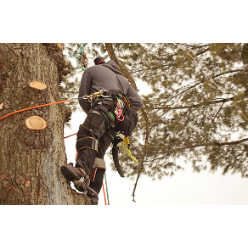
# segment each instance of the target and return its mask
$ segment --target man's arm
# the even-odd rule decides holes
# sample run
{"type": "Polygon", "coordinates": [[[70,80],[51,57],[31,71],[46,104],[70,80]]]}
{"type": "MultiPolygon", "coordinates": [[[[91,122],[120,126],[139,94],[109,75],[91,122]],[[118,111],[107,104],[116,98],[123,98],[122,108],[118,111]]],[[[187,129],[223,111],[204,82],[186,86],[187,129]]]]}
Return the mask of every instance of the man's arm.
{"type": "MultiPolygon", "coordinates": [[[[79,94],[78,97],[81,97],[86,95],[90,95],[91,78],[92,78],[90,70],[86,70],[83,74],[81,81],[81,85],[79,90],[79,94]]],[[[85,113],[87,114],[89,111],[91,107],[90,108],[90,104],[87,99],[85,99],[79,98],[79,101],[80,105],[85,113]]]]}
{"type": "Polygon", "coordinates": [[[137,111],[143,106],[143,102],[140,96],[139,95],[134,89],[130,84],[127,92],[127,97],[130,102],[131,108],[135,110],[136,111],[137,111]]]}

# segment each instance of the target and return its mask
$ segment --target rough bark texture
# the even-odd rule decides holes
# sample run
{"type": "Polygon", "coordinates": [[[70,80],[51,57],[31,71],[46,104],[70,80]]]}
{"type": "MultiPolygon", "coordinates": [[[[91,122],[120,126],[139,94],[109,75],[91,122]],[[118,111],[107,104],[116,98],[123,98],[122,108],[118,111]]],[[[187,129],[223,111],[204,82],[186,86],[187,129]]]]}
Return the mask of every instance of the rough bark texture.
{"type": "MultiPolygon", "coordinates": [[[[62,104],[57,104],[51,106],[25,111],[0,120],[0,204],[37,204],[90,204],[90,200],[84,194],[79,194],[70,188],[69,184],[63,177],[60,171],[60,166],[66,163],[66,159],[64,141],[64,127],[66,112],[66,107],[62,104]],[[25,124],[25,119],[33,115],[37,115],[43,118],[47,121],[48,125],[46,129],[39,131],[29,130],[25,124]]],[[[57,48],[56,44],[0,44],[0,104],[2,107],[0,110],[0,116],[3,116],[14,111],[43,104],[60,101],[58,86],[61,76],[61,71],[65,66],[61,50],[57,48]],[[32,81],[41,81],[47,84],[46,90],[41,91],[31,88],[28,84],[32,81]]]]}

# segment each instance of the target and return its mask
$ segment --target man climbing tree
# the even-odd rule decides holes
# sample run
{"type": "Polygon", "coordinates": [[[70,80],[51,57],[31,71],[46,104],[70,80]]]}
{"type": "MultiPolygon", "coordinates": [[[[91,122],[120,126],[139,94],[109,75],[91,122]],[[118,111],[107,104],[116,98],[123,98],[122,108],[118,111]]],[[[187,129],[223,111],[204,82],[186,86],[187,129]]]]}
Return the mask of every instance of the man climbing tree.
{"type": "Polygon", "coordinates": [[[77,135],[76,149],[77,149],[76,163],[75,167],[71,164],[66,164],[61,167],[62,174],[70,181],[73,181],[75,186],[78,190],[86,193],[91,198],[92,204],[98,205],[98,195],[102,186],[105,169],[105,164],[103,158],[108,147],[115,140],[116,136],[119,131],[124,132],[125,135],[131,135],[130,130],[125,130],[136,127],[137,119],[133,118],[132,123],[126,124],[125,119],[135,116],[137,111],[142,107],[142,102],[141,98],[121,73],[119,67],[112,61],[106,63],[102,57],[98,57],[94,60],[95,66],[88,68],[83,75],[79,92],[79,101],[82,108],[87,115],[86,121],[80,126],[77,135]]]}
{"type": "MultiPolygon", "coordinates": [[[[69,117],[67,109],[64,104],[57,104],[49,107],[31,109],[22,113],[18,113],[0,120],[0,204],[10,205],[17,204],[90,204],[90,200],[82,194],[79,194],[70,188],[63,177],[60,172],[60,166],[66,162],[65,150],[63,137],[64,135],[64,125],[69,117]],[[44,119],[48,126],[42,130],[31,130],[25,124],[25,120],[31,116],[38,116],[44,119]]],[[[9,44],[1,44],[0,45],[0,118],[14,111],[54,102],[60,102],[60,97],[59,90],[66,68],[68,71],[70,64],[64,58],[62,51],[56,44],[9,44]],[[39,81],[44,83],[47,87],[43,90],[35,89],[30,87],[29,83],[34,81],[39,81]]]]}
{"type": "MultiPolygon", "coordinates": [[[[248,155],[247,148],[248,141],[247,132],[248,128],[247,121],[248,116],[247,93],[247,78],[248,74],[247,67],[247,44],[239,43],[207,43],[193,44],[161,43],[145,44],[113,43],[111,44],[93,44],[93,50],[97,48],[107,52],[111,55],[115,54],[112,59],[119,62],[124,69],[136,82],[141,81],[143,87],[149,86],[149,93],[142,98],[147,116],[141,114],[139,123],[135,131],[140,135],[133,135],[132,142],[132,153],[140,162],[140,171],[142,175],[146,175],[154,179],[174,175],[179,170],[183,169],[184,161],[192,165],[193,170],[197,172],[208,168],[212,173],[222,168],[223,173],[239,173],[243,177],[248,177],[247,159],[248,155]]],[[[137,166],[120,154],[120,160],[125,171],[125,176],[131,179],[139,178],[137,166]]]]}

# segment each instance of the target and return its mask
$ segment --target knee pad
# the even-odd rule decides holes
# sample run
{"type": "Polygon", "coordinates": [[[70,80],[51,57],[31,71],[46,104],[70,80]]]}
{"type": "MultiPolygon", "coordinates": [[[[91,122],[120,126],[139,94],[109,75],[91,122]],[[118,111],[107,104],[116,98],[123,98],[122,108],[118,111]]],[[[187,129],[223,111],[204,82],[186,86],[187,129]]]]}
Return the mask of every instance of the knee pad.
{"type": "Polygon", "coordinates": [[[98,153],[98,147],[99,141],[96,139],[92,137],[84,137],[82,138],[78,140],[77,139],[76,145],[76,149],[77,151],[81,150],[85,148],[96,150],[98,153]]]}

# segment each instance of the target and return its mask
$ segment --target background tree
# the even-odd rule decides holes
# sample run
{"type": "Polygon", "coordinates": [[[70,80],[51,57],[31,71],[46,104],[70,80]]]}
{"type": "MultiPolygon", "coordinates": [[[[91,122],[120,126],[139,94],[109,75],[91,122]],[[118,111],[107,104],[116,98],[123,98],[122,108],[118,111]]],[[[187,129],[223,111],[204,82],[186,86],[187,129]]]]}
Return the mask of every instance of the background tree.
{"type": "MultiPolygon", "coordinates": [[[[247,178],[247,118],[248,114],[247,107],[248,86],[247,81],[247,44],[186,44],[182,45],[176,44],[145,44],[144,46],[149,53],[140,54],[134,52],[121,58],[127,60],[125,64],[129,66],[129,71],[134,74],[134,78],[144,80],[152,89],[152,93],[144,97],[150,123],[150,133],[143,173],[149,176],[161,178],[166,175],[173,175],[176,170],[181,168],[177,159],[181,157],[192,162],[194,171],[199,171],[208,167],[212,171],[216,171],[219,167],[223,168],[223,175],[229,171],[239,173],[247,178]],[[184,48],[196,59],[202,68],[215,81],[217,87],[187,53],[184,48]]],[[[130,171],[135,172],[131,165],[126,163],[130,171]]],[[[134,147],[141,147],[141,143],[137,141],[134,147]]],[[[134,151],[138,158],[140,151],[134,151]]],[[[140,128],[144,127],[145,123],[140,123],[140,128]]]]}
{"type": "MultiPolygon", "coordinates": [[[[66,157],[63,136],[64,138],[64,123],[69,120],[70,112],[64,104],[51,105],[53,106],[34,109],[13,115],[4,119],[0,120],[0,138],[1,142],[0,151],[0,204],[89,204],[90,200],[85,195],[76,193],[76,191],[72,190],[60,172],[60,166],[66,162],[66,157]],[[48,125],[46,129],[39,131],[30,130],[25,125],[25,119],[33,115],[37,115],[42,117],[47,121],[48,125]]],[[[14,111],[43,104],[61,101],[59,89],[63,79],[63,74],[68,75],[64,70],[70,70],[71,64],[63,58],[62,50],[55,44],[24,44],[0,44],[0,115],[3,116],[14,111]],[[29,83],[36,80],[44,82],[48,87],[42,91],[29,87],[29,83]]],[[[66,86],[61,93],[62,97],[66,95],[66,86]]]]}
{"type": "Polygon", "coordinates": [[[180,165],[179,158],[192,163],[193,170],[197,172],[208,168],[212,173],[221,167],[224,174],[228,172],[239,173],[243,177],[247,177],[247,143],[248,139],[247,134],[248,113],[247,108],[248,85],[247,62],[247,44],[218,44],[210,43],[208,44],[99,44],[93,44],[93,48],[99,48],[102,54],[106,54],[106,47],[109,56],[118,63],[123,73],[134,87],[135,81],[140,80],[147,83],[151,88],[151,93],[143,97],[145,105],[140,115],[140,121],[132,138],[132,153],[139,159],[139,164],[133,164],[125,155],[121,155],[121,159],[126,175],[133,179],[138,175],[135,186],[136,188],[140,172],[154,179],[173,175],[178,170],[183,169],[180,165]],[[144,118],[145,111],[148,118],[144,118]]]}

